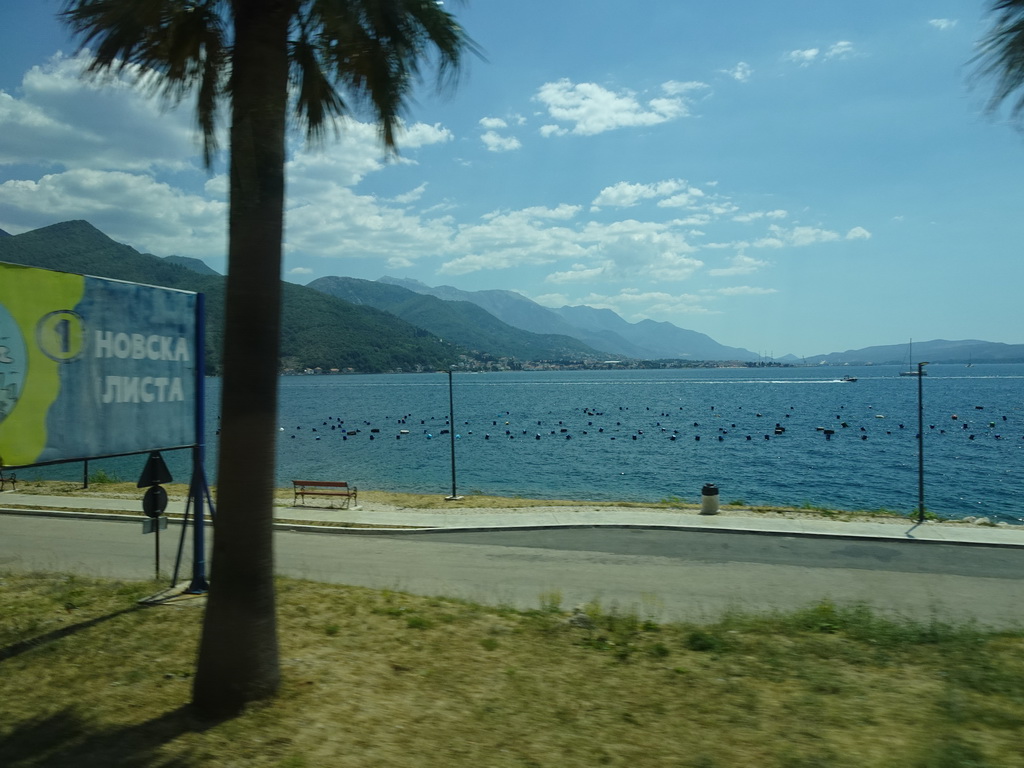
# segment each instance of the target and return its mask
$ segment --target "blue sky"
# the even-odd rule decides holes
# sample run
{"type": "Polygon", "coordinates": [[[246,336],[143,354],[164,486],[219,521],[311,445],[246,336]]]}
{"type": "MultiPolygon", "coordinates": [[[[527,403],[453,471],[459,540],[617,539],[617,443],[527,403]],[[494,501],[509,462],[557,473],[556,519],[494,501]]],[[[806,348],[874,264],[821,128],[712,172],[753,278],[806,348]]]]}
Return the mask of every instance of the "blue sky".
{"type": "MultiPolygon", "coordinates": [[[[781,1],[650,0],[639,15],[630,4],[600,0],[480,0],[451,6],[486,58],[470,60],[457,89],[440,97],[428,86],[416,94],[396,161],[385,159],[366,115],[347,120],[321,148],[309,149],[295,136],[289,163],[285,279],[302,284],[326,274],[375,279],[387,274],[471,290],[512,289],[548,306],[585,304],[613,309],[629,321],[651,318],[708,334],[718,342],[768,354],[806,356],[873,345],[942,338],[1024,343],[1020,293],[1024,282],[1024,137],[1005,116],[984,114],[990,83],[972,86],[970,60],[985,27],[985,2],[952,0],[781,1]]],[[[0,10],[0,228],[15,234],[68,219],[86,219],[116,240],[158,255],[193,255],[224,271],[226,201],[223,159],[204,171],[188,102],[171,112],[124,83],[101,85],[81,80],[75,44],[55,20],[57,0],[5,0],[0,10]]]]}

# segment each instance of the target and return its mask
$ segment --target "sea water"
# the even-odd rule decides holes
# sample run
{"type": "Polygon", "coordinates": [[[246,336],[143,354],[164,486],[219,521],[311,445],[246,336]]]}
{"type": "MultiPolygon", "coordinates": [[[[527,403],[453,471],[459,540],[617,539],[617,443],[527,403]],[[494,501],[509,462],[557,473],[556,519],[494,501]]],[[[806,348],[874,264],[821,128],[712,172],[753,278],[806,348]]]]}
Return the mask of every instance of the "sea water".
{"type": "MultiPolygon", "coordinates": [[[[486,494],[537,498],[653,502],[678,499],[697,503],[704,483],[717,484],[722,503],[824,507],[832,509],[916,511],[919,501],[919,449],[923,448],[925,508],[944,517],[986,516],[994,521],[1024,522],[1024,365],[932,365],[921,382],[925,440],[918,442],[918,380],[891,366],[453,373],[451,387],[446,373],[423,374],[281,377],[276,484],[287,488],[293,479],[344,480],[361,488],[451,495],[486,494]]],[[[214,483],[220,380],[207,381],[207,464],[214,483]]],[[[141,456],[89,464],[129,480],[143,467],[141,456]]],[[[167,456],[177,480],[187,480],[187,455],[167,456]]],[[[47,476],[75,471],[45,467],[47,476]]]]}

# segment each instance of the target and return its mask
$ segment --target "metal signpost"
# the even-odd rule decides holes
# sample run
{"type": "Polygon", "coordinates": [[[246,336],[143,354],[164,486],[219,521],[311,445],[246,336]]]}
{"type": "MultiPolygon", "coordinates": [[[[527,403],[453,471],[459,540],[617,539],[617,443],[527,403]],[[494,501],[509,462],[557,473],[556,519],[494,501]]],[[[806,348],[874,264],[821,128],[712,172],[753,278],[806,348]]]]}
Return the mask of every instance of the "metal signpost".
{"type": "Polygon", "coordinates": [[[918,486],[918,523],[923,523],[925,519],[924,492],[924,453],[923,449],[924,441],[923,398],[923,388],[922,381],[924,377],[923,367],[929,362],[918,362],[917,367],[918,405],[918,445],[919,449],[918,486]]]}
{"type": "Polygon", "coordinates": [[[452,486],[451,495],[444,498],[449,501],[456,500],[460,500],[463,498],[457,495],[456,486],[455,431],[454,415],[452,370],[448,369],[444,371],[448,375],[449,393],[449,428],[451,452],[451,464],[452,486]]]}
{"type": "Polygon", "coordinates": [[[160,579],[160,540],[159,531],[167,528],[167,518],[162,515],[166,509],[168,499],[166,491],[161,484],[171,482],[172,477],[159,452],[151,452],[136,487],[142,488],[147,487],[142,504],[144,513],[148,519],[143,522],[143,534],[155,533],[155,578],[160,579]]]}

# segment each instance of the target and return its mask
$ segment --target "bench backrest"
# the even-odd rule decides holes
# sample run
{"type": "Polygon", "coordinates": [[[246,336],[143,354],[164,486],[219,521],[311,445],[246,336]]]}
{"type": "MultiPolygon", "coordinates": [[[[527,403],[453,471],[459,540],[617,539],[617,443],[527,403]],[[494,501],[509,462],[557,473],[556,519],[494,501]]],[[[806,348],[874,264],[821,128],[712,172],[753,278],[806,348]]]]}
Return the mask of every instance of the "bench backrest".
{"type": "Polygon", "coordinates": [[[314,487],[328,487],[347,488],[349,483],[342,481],[307,481],[293,480],[293,485],[297,487],[305,486],[314,487]]]}

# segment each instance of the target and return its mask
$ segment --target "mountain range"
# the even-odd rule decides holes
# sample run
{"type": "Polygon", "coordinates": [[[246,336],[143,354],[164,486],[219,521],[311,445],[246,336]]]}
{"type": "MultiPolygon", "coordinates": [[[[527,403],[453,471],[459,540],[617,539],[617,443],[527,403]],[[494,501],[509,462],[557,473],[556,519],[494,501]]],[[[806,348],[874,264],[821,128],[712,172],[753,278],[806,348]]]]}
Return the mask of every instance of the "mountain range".
{"type": "MultiPolygon", "coordinates": [[[[465,291],[449,286],[430,287],[416,280],[382,277],[379,281],[450,301],[470,301],[513,327],[535,332],[557,333],[577,338],[593,347],[626,359],[767,362],[784,364],[875,365],[910,365],[910,343],[873,346],[860,349],[818,354],[804,358],[788,355],[767,361],[746,349],[724,346],[702,333],[680,328],[670,323],[645,320],[631,324],[609,309],[597,309],[587,306],[566,306],[556,309],[546,308],[515,292],[502,290],[465,291]]],[[[927,360],[936,363],[1024,363],[1024,344],[1009,344],[974,340],[913,342],[913,361],[927,360]]]]}
{"type": "Polygon", "coordinates": [[[467,301],[475,304],[511,326],[535,333],[555,333],[573,337],[612,356],[629,359],[650,360],[672,359],[687,360],[728,360],[746,362],[758,360],[757,355],[747,350],[724,346],[704,334],[680,328],[670,323],[644,320],[634,324],[628,322],[612,311],[584,306],[564,306],[559,309],[546,308],[515,292],[502,290],[467,292],[450,286],[430,287],[418,281],[384,277],[378,281],[400,286],[421,294],[428,294],[447,301],[467,301]]]}
{"type": "MultiPolygon", "coordinates": [[[[751,364],[765,363],[749,350],[722,345],[702,333],[650,319],[631,324],[610,310],[585,306],[544,307],[515,292],[504,290],[465,291],[449,286],[432,287],[414,280],[386,277],[374,281],[334,276],[319,278],[306,286],[284,283],[281,352],[281,369],[313,369],[370,372],[428,370],[458,366],[473,368],[514,367],[531,364],[590,365],[613,359],[629,363],[667,361],[724,361],[751,364]]],[[[0,261],[203,292],[207,297],[207,361],[209,370],[217,372],[223,327],[223,277],[199,259],[180,256],[156,257],[114,241],[85,221],[68,221],[13,236],[0,229],[0,261]]],[[[936,341],[914,342],[911,362],[909,344],[891,344],[797,358],[790,355],[770,361],[782,364],[909,364],[926,359],[934,363],[1024,362],[1024,344],[1003,344],[976,340],[936,341]]]]}
{"type": "Polygon", "coordinates": [[[434,296],[410,291],[405,288],[382,281],[371,281],[354,278],[331,276],[312,281],[306,286],[359,306],[367,306],[388,312],[443,339],[451,341],[477,357],[492,358],[505,357],[528,361],[576,361],[601,357],[601,353],[568,334],[562,335],[549,332],[535,333],[512,326],[472,302],[463,300],[443,300],[434,296]]]}

